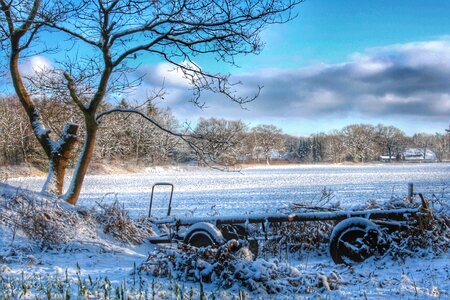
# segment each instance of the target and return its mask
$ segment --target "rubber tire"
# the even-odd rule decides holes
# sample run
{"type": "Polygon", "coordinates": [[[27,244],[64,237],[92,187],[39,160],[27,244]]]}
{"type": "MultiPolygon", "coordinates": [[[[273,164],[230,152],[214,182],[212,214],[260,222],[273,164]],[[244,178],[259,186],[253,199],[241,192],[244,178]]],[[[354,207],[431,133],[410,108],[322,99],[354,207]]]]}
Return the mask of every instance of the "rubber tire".
{"type": "Polygon", "coordinates": [[[194,247],[206,247],[210,246],[219,245],[223,243],[224,239],[222,235],[218,229],[213,225],[209,223],[204,222],[200,222],[193,225],[189,228],[183,240],[185,244],[188,244],[194,247]]]}
{"type": "Polygon", "coordinates": [[[334,228],[330,237],[330,242],[329,249],[331,257],[336,264],[348,264],[350,265],[362,262],[370,257],[375,255],[380,252],[379,250],[384,248],[378,243],[381,241],[382,233],[377,225],[367,219],[359,217],[354,217],[345,220],[337,224],[334,228]]]}

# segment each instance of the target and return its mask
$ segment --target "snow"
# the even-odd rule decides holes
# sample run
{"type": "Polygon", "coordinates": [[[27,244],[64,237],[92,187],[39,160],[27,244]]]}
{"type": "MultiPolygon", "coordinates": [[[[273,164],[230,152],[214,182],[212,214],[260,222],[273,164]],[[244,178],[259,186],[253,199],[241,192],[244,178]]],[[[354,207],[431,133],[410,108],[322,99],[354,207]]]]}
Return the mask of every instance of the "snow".
{"type": "Polygon", "coordinates": [[[200,231],[208,232],[213,237],[218,240],[224,240],[222,234],[219,229],[210,223],[204,222],[199,222],[190,226],[186,234],[187,235],[192,232],[199,230],[200,231]]]}
{"type": "MultiPolygon", "coordinates": [[[[34,130],[37,135],[43,137],[49,134],[50,130],[51,129],[46,128],[40,119],[36,119],[32,122],[32,126],[34,130]]],[[[39,113],[36,108],[36,114],[38,114],[39,113]]]]}
{"type": "MultiPolygon", "coordinates": [[[[201,216],[223,216],[274,213],[281,208],[287,208],[290,203],[311,201],[319,195],[323,187],[331,188],[334,195],[333,201],[338,201],[344,209],[358,208],[370,200],[385,201],[394,196],[405,196],[408,182],[414,183],[414,190],[430,198],[441,193],[441,202],[450,203],[450,164],[415,164],[331,165],[252,167],[237,172],[225,173],[207,169],[187,168],[164,168],[152,169],[142,174],[107,176],[87,176],[78,205],[95,208],[97,202],[105,204],[118,200],[130,213],[132,217],[147,215],[152,185],[157,182],[172,182],[175,186],[172,215],[193,218],[201,216]]],[[[315,251],[281,254],[277,257],[260,257],[254,261],[247,262],[239,260],[238,271],[255,281],[270,282],[270,273],[281,275],[273,283],[283,285],[290,280],[301,282],[321,282],[322,287],[310,290],[299,289],[299,297],[316,297],[332,299],[365,298],[371,299],[404,298],[450,297],[450,251],[437,256],[427,252],[421,257],[409,257],[395,260],[388,256],[377,259],[372,259],[355,266],[335,265],[326,253],[319,249],[315,251]]],[[[138,246],[124,244],[101,232],[80,234],[71,242],[58,248],[42,248],[22,232],[0,225],[0,269],[2,276],[20,277],[23,271],[27,274],[68,274],[70,278],[84,277],[100,278],[106,275],[113,285],[132,280],[134,269],[147,259],[148,255],[164,249],[172,249],[173,245],[161,248],[148,242],[138,246]]],[[[19,188],[26,189],[28,194],[35,192],[37,196],[46,178],[17,178],[8,180],[6,185],[0,185],[0,193],[15,194],[19,188]]],[[[155,194],[154,211],[166,215],[169,192],[162,187],[155,194]]],[[[280,298],[291,298],[294,290],[286,287],[286,292],[280,291],[280,298]]],[[[249,298],[268,296],[260,291],[247,291],[249,298]]],[[[206,292],[217,291],[217,285],[205,283],[206,292]]],[[[142,279],[148,287],[153,280],[152,275],[145,275],[142,279]]],[[[186,287],[193,286],[198,296],[198,284],[186,282],[186,287]]],[[[233,295],[239,294],[239,288],[228,290],[233,295]]],[[[169,280],[160,279],[163,285],[171,286],[169,280]]]]}
{"type": "MultiPolygon", "coordinates": [[[[106,175],[88,176],[85,181],[79,204],[89,206],[95,206],[96,202],[111,203],[117,200],[125,205],[133,218],[147,213],[152,186],[155,182],[172,182],[175,187],[172,205],[172,214],[179,216],[203,216],[217,212],[224,215],[273,212],[292,203],[310,201],[319,194],[323,187],[331,188],[334,196],[333,201],[340,202],[342,208],[349,208],[372,199],[384,201],[394,196],[405,196],[407,189],[407,183],[412,182],[415,190],[430,198],[433,193],[439,193],[446,185],[450,187],[450,163],[442,164],[405,164],[341,165],[322,165],[255,167],[243,169],[239,172],[223,172],[214,170],[190,168],[157,169],[152,173],[110,176],[106,175]]],[[[170,188],[158,187],[155,197],[151,215],[166,215],[170,188]]],[[[18,178],[7,181],[12,185],[40,192],[43,182],[42,178],[18,178]]]]}

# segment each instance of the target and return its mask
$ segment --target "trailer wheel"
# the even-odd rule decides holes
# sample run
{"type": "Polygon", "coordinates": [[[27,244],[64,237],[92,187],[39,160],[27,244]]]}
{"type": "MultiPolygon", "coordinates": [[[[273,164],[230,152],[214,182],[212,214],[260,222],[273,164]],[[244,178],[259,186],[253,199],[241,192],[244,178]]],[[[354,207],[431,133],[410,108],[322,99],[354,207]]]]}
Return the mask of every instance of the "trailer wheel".
{"type": "Polygon", "coordinates": [[[206,247],[208,246],[219,245],[225,242],[221,232],[217,228],[217,227],[210,223],[204,222],[199,222],[189,227],[184,238],[184,243],[188,244],[195,247],[206,247]]]}
{"type": "Polygon", "coordinates": [[[386,248],[387,243],[382,232],[376,224],[364,218],[358,217],[354,217],[345,220],[337,224],[332,231],[330,238],[330,254],[333,260],[337,264],[353,264],[362,262],[368,258],[375,255],[382,255],[387,247],[386,248]]]}

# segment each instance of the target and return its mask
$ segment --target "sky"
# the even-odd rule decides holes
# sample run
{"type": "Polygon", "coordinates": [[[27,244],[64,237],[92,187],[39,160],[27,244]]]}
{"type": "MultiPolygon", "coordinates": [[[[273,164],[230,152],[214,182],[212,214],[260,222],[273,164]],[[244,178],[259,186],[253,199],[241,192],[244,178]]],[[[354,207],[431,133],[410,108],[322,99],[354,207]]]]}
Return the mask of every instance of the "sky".
{"type": "MultiPolygon", "coordinates": [[[[393,125],[410,135],[417,132],[442,133],[450,124],[450,20],[448,16],[450,1],[419,1],[415,0],[403,1],[307,0],[296,8],[297,18],[286,24],[269,26],[261,36],[266,45],[261,54],[236,57],[237,67],[217,62],[210,57],[199,57],[196,63],[208,71],[230,73],[232,80],[243,83],[235,88],[240,95],[253,95],[259,85],[263,86],[260,96],[254,101],[242,108],[219,95],[205,94],[202,99],[206,102],[206,108],[200,109],[188,101],[192,97],[186,81],[166,64],[144,57],[137,73],[143,76],[143,83],[130,94],[137,102],[163,83],[168,92],[164,100],[158,104],[163,107],[170,107],[175,116],[181,121],[195,122],[199,117],[218,117],[233,120],[240,119],[251,126],[262,124],[273,124],[283,129],[285,133],[296,135],[306,135],[340,129],[347,125],[357,123],[393,125]]],[[[44,57],[33,57],[22,69],[26,71],[39,66],[51,65],[52,61],[44,57]]]]}
{"type": "Polygon", "coordinates": [[[167,72],[163,65],[146,65],[143,70],[154,75],[146,79],[136,94],[141,94],[146,86],[152,86],[164,81],[168,91],[166,102],[180,120],[191,120],[200,117],[222,117],[228,119],[241,119],[252,126],[259,124],[273,124],[294,135],[306,135],[340,129],[349,124],[360,123],[394,125],[410,135],[418,132],[441,133],[450,126],[450,20],[448,16],[450,1],[335,1],[307,0],[298,7],[296,19],[286,24],[269,27],[261,36],[267,45],[260,55],[249,55],[237,58],[237,68],[206,59],[197,61],[201,66],[212,71],[230,72],[234,80],[243,82],[236,90],[244,95],[252,95],[259,84],[264,86],[259,98],[242,109],[217,95],[208,95],[203,98],[207,104],[207,108],[200,110],[184,100],[190,96],[185,91],[185,83],[176,72],[167,72]]]}

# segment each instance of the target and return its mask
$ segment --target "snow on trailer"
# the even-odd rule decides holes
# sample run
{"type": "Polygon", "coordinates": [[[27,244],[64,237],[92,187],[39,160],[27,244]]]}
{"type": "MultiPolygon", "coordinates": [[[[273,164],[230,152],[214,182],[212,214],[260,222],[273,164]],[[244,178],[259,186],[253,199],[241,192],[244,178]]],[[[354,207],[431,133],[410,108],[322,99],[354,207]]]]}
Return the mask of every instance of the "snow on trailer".
{"type": "MultiPolygon", "coordinates": [[[[219,245],[233,239],[243,239],[249,241],[249,247],[257,256],[258,248],[258,239],[270,239],[270,224],[292,222],[331,221],[339,221],[330,234],[329,251],[334,262],[338,264],[343,263],[348,264],[359,263],[372,256],[382,255],[389,246],[389,239],[385,231],[402,230],[410,229],[410,224],[416,225],[419,230],[429,229],[431,225],[431,211],[427,200],[419,193],[422,203],[418,207],[395,209],[379,209],[355,211],[315,211],[286,213],[277,213],[219,216],[195,217],[181,217],[171,216],[172,203],[174,184],[162,182],[153,184],[151,194],[148,217],[150,222],[160,228],[160,235],[149,238],[151,243],[176,243],[181,242],[196,247],[219,245]],[[170,192],[167,215],[163,217],[155,217],[151,215],[155,189],[158,186],[170,186],[170,192]],[[261,225],[256,230],[263,232],[263,237],[256,237],[250,233],[255,230],[254,224],[261,225]]],[[[413,186],[410,184],[410,193],[413,186]]]]}

